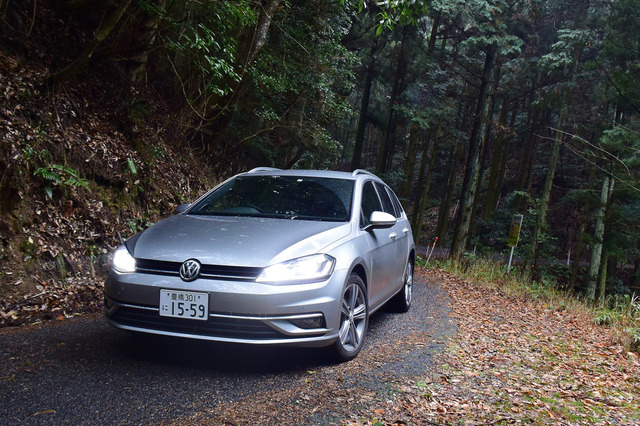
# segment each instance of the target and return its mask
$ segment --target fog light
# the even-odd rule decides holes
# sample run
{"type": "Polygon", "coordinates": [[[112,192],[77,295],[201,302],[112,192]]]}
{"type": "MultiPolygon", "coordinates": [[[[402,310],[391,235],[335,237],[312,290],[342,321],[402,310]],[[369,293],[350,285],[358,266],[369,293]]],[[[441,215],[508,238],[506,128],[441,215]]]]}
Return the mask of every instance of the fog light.
{"type": "Polygon", "coordinates": [[[321,315],[317,317],[300,319],[292,320],[290,322],[297,327],[302,329],[306,329],[325,328],[324,319],[321,315]]]}
{"type": "Polygon", "coordinates": [[[104,296],[104,307],[105,313],[109,316],[110,316],[117,310],[118,306],[109,299],[108,297],[104,296]]]}

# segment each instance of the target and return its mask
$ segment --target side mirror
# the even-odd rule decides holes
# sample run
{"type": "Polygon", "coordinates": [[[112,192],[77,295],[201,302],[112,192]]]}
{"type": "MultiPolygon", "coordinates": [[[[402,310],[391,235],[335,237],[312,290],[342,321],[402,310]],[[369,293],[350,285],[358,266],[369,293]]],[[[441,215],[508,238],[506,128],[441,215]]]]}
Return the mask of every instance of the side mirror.
{"type": "Polygon", "coordinates": [[[379,211],[375,211],[371,214],[370,223],[365,229],[367,230],[372,229],[382,229],[391,227],[395,225],[397,221],[395,217],[391,214],[379,211]]]}
{"type": "Polygon", "coordinates": [[[174,215],[179,214],[187,210],[191,205],[191,203],[185,203],[176,207],[173,211],[173,213],[174,215]]]}

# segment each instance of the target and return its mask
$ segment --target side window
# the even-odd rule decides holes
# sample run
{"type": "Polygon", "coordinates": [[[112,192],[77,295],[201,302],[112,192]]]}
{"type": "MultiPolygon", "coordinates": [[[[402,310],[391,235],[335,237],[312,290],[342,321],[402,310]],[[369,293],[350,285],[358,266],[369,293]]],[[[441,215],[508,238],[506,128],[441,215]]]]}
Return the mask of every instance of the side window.
{"type": "Polygon", "coordinates": [[[375,184],[381,199],[383,208],[383,211],[397,217],[397,213],[392,202],[390,197],[386,190],[385,186],[377,182],[375,184]]]}
{"type": "Polygon", "coordinates": [[[382,209],[378,196],[372,182],[368,181],[363,185],[363,189],[361,205],[361,227],[365,228],[364,227],[370,224],[371,214],[375,211],[381,211],[382,209]]]}
{"type": "Polygon", "coordinates": [[[397,197],[390,188],[386,187],[387,191],[391,199],[393,204],[396,211],[396,215],[395,213],[396,218],[400,218],[402,216],[403,210],[402,206],[400,202],[397,197]]]}

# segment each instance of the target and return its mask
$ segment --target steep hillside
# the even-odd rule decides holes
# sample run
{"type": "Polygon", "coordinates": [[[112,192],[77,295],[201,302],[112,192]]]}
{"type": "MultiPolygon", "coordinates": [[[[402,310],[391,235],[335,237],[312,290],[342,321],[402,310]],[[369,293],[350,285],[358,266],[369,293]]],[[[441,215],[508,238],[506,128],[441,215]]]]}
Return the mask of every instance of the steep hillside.
{"type": "MultiPolygon", "coordinates": [[[[61,318],[101,307],[101,288],[110,251],[123,239],[168,215],[178,203],[195,199],[217,180],[207,172],[208,168],[190,148],[182,130],[172,119],[174,113],[155,94],[131,85],[115,64],[83,74],[73,81],[53,87],[46,81],[52,66],[65,58],[53,58],[51,43],[55,43],[55,32],[47,43],[42,32],[29,38],[5,27],[0,50],[0,228],[0,325],[29,323],[47,318],[61,318]]],[[[45,30],[53,30],[53,19],[41,22],[45,30]]]]}

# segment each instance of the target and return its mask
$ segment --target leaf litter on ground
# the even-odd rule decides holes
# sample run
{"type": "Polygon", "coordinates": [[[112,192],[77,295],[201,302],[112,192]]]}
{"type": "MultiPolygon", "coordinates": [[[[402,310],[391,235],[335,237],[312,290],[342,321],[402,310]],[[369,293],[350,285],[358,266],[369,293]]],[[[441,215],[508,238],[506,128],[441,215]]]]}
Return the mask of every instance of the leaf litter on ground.
{"type": "Polygon", "coordinates": [[[552,307],[543,301],[524,296],[513,296],[500,289],[462,280],[442,270],[422,270],[421,274],[428,281],[438,280],[451,297],[451,314],[457,321],[458,335],[440,356],[437,368],[420,378],[408,379],[399,385],[396,399],[345,420],[347,424],[486,424],[640,424],[640,363],[637,354],[625,351],[610,328],[597,325],[587,313],[552,307]]]}
{"type": "MultiPolygon", "coordinates": [[[[348,363],[319,368],[286,389],[276,389],[194,414],[188,421],[203,424],[327,424],[362,425],[483,424],[640,424],[640,408],[638,404],[640,363],[636,354],[626,352],[611,329],[597,325],[587,313],[565,308],[555,308],[544,302],[524,295],[515,296],[499,288],[466,281],[440,270],[417,268],[418,282],[438,283],[449,295],[450,315],[456,322],[458,333],[446,341],[447,345],[428,369],[414,376],[390,375],[377,378],[388,383],[384,391],[356,387],[340,379],[354,371],[367,372],[376,360],[387,364],[405,350],[397,344],[415,347],[429,337],[420,334],[367,351],[348,363]]],[[[173,424],[185,424],[183,419],[173,424]]]]}

